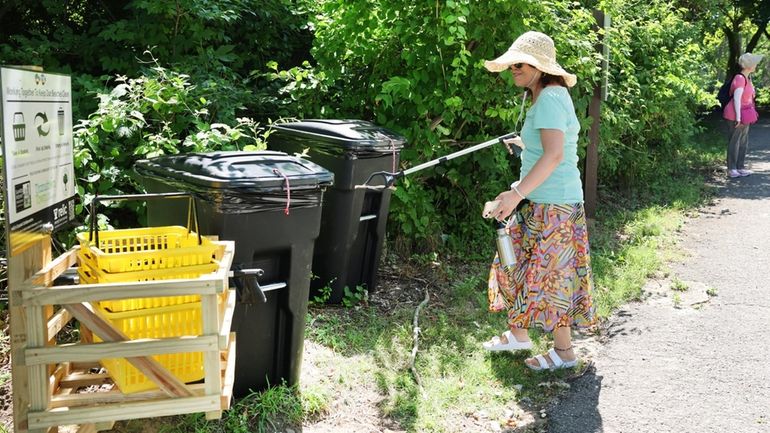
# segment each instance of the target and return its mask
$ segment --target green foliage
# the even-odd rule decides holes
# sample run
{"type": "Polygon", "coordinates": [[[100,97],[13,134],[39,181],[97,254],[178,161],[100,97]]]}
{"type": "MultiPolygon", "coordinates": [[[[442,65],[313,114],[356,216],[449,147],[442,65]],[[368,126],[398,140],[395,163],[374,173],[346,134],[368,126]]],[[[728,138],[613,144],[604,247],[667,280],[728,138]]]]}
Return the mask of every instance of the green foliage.
{"type": "Polygon", "coordinates": [[[369,298],[368,291],[365,287],[360,286],[356,286],[352,289],[347,286],[345,286],[343,290],[343,297],[342,302],[343,306],[348,308],[356,306],[360,304],[366,304],[369,298]]]}
{"type": "Polygon", "coordinates": [[[189,0],[184,2],[167,0],[120,0],[107,2],[96,0],[41,0],[33,1],[7,0],[0,9],[0,27],[8,38],[0,41],[0,59],[9,64],[43,65],[47,70],[72,73],[75,107],[75,118],[87,116],[95,107],[87,92],[99,87],[103,77],[116,75],[137,76],[143,67],[137,61],[145,50],[151,49],[156,57],[175,70],[185,71],[198,86],[199,91],[216,96],[217,110],[211,114],[223,123],[233,123],[236,117],[262,111],[254,104],[248,75],[253,71],[264,71],[267,61],[275,61],[283,67],[298,65],[305,59],[312,34],[306,22],[314,2],[307,0],[189,0]]]}
{"type": "MultiPolygon", "coordinates": [[[[326,285],[320,288],[317,295],[312,296],[309,302],[310,305],[323,305],[327,303],[331,297],[332,289],[330,285],[334,280],[332,280],[326,285]]],[[[313,278],[317,278],[315,275],[313,278]]]]}
{"type": "Polygon", "coordinates": [[[654,1],[634,6],[624,1],[606,2],[605,6],[613,18],[613,26],[608,35],[611,48],[611,96],[604,109],[602,121],[601,172],[600,178],[616,178],[623,184],[647,180],[664,174],[657,170],[661,162],[675,157],[696,131],[695,114],[699,106],[711,97],[702,90],[712,80],[702,78],[697,66],[702,63],[702,54],[698,46],[697,29],[682,19],[683,11],[674,9],[665,1],[654,1]]]}
{"type": "MultiPolygon", "coordinates": [[[[264,124],[272,113],[272,107],[262,107],[263,98],[254,97],[255,77],[270,70],[268,61],[285,69],[300,64],[306,59],[312,34],[307,19],[315,2],[307,0],[191,0],[183,2],[167,0],[121,0],[108,2],[93,0],[45,0],[31,1],[7,0],[0,7],[0,27],[8,37],[0,40],[0,56],[6,64],[41,65],[47,70],[72,74],[73,88],[73,119],[82,119],[76,127],[75,162],[81,200],[77,211],[81,214],[93,194],[141,192],[141,187],[130,177],[132,164],[136,159],[171,153],[261,147],[261,129],[255,119],[264,124]]],[[[114,225],[135,225],[137,204],[128,202],[125,209],[108,213],[114,225]]]]}
{"type": "MultiPolygon", "coordinates": [[[[249,118],[238,118],[233,126],[220,123],[211,123],[210,103],[189,80],[189,76],[156,65],[137,78],[117,77],[115,87],[108,92],[98,94],[99,104],[97,110],[87,119],[80,120],[74,129],[75,170],[78,177],[78,191],[82,199],[77,211],[82,212],[84,206],[88,205],[94,195],[136,193],[144,190],[132,175],[133,164],[139,159],[183,152],[197,152],[221,150],[260,149],[265,148],[263,127],[249,118]]],[[[129,202],[125,202],[134,207],[142,205],[129,202]]]]}
{"type": "MultiPolygon", "coordinates": [[[[590,8],[568,1],[533,2],[525,0],[478,2],[462,0],[433,3],[416,3],[403,0],[354,1],[326,0],[317,19],[313,52],[317,65],[275,73],[273,80],[283,83],[283,107],[326,117],[355,117],[368,119],[406,135],[410,143],[400,152],[403,166],[412,166],[515,129],[519,112],[520,90],[514,87],[510,73],[491,74],[483,68],[483,62],[502,53],[518,35],[530,29],[546,32],[555,39],[560,63],[579,77],[578,84],[571,92],[582,127],[579,149],[583,156],[591,120],[586,113],[594,86],[600,82],[598,35],[590,8]]],[[[623,186],[663,175],[658,169],[661,161],[674,158],[696,130],[694,113],[698,106],[714,98],[702,89],[710,84],[693,65],[702,64],[702,52],[698,48],[698,29],[684,19],[685,11],[672,8],[669,1],[655,0],[642,4],[626,0],[606,0],[596,5],[612,15],[613,25],[605,35],[610,47],[610,97],[603,107],[601,124],[600,177],[603,184],[623,186]]],[[[518,175],[518,164],[500,148],[489,148],[400,180],[391,206],[392,233],[406,251],[430,251],[445,244],[453,248],[465,244],[468,239],[489,239],[491,231],[477,215],[481,205],[502,190],[518,175]]]]}
{"type": "MultiPolygon", "coordinates": [[[[594,88],[602,78],[596,46],[599,38],[591,11],[595,6],[610,14],[613,24],[604,37],[609,44],[609,98],[602,106],[599,180],[603,187],[629,187],[664,175],[662,162],[678,158],[695,131],[695,113],[703,106],[714,105],[713,88],[717,81],[713,67],[720,55],[707,52],[703,45],[717,52],[718,29],[735,17],[735,11],[753,11],[742,32],[760,31],[765,4],[747,0],[734,9],[726,2],[599,0],[588,2],[515,0],[420,2],[401,0],[191,0],[186,2],[139,0],[108,2],[89,0],[27,2],[8,0],[0,9],[0,24],[9,38],[0,44],[0,54],[8,64],[41,64],[51,71],[73,72],[75,115],[99,126],[88,126],[78,158],[83,193],[130,192],[138,189],[127,174],[133,158],[198,149],[231,148],[247,144],[241,134],[254,137],[256,123],[240,124],[244,117],[262,122],[279,117],[363,118],[398,131],[410,140],[401,153],[402,167],[412,166],[516,129],[521,90],[514,87],[509,71],[494,75],[483,68],[483,61],[499,55],[524,30],[540,30],[554,37],[560,63],[580,78],[571,93],[582,128],[578,151],[584,156],[591,119],[585,114],[594,88]],[[144,120],[124,108],[131,103],[114,94],[127,88],[157,93],[156,105],[145,104],[144,120]],[[136,62],[148,48],[162,63],[163,78],[154,60],[136,62]],[[148,82],[109,81],[116,75],[148,82]]],[[[483,202],[495,196],[517,177],[520,164],[496,146],[400,179],[392,201],[390,230],[398,250],[409,253],[468,246],[469,239],[484,244],[493,232],[478,215],[483,202]]],[[[760,88],[760,101],[769,99],[760,88]]]]}

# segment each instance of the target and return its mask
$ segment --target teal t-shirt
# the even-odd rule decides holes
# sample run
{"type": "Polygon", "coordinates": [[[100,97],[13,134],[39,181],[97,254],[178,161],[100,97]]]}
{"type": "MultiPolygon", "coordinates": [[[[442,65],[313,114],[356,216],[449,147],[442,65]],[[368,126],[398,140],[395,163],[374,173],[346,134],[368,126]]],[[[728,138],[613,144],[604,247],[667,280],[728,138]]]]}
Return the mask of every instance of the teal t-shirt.
{"type": "Polygon", "coordinates": [[[535,102],[527,111],[525,121],[522,128],[521,135],[525,148],[521,155],[521,170],[520,179],[524,178],[544,153],[539,129],[556,129],[564,132],[564,141],[563,160],[545,181],[526,197],[533,202],[548,204],[571,204],[583,202],[583,195],[582,184],[578,167],[577,143],[580,127],[571,98],[566,88],[561,86],[548,86],[543,89],[535,102]]]}

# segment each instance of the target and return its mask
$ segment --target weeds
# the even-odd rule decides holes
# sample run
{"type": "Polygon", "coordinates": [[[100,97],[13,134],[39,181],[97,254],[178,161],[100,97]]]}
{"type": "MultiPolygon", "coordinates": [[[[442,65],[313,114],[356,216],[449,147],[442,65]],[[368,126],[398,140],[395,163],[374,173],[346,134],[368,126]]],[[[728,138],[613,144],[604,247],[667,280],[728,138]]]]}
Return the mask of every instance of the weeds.
{"type": "Polygon", "coordinates": [[[674,308],[681,308],[682,304],[682,299],[680,294],[678,293],[674,293],[672,300],[674,308]]]}
{"type": "Polygon", "coordinates": [[[369,299],[369,295],[368,290],[364,287],[360,286],[356,286],[352,289],[345,285],[342,302],[344,306],[349,308],[361,304],[366,304],[369,299]]]}
{"type": "MultiPolygon", "coordinates": [[[[326,285],[318,289],[318,294],[312,297],[309,302],[309,305],[314,306],[323,305],[327,303],[331,297],[332,289],[331,285],[334,280],[332,280],[326,285]]],[[[318,277],[312,276],[313,279],[318,277]]]]}
{"type": "Polygon", "coordinates": [[[671,289],[678,292],[684,292],[689,290],[689,285],[686,283],[676,278],[674,278],[671,285],[671,289]]]}

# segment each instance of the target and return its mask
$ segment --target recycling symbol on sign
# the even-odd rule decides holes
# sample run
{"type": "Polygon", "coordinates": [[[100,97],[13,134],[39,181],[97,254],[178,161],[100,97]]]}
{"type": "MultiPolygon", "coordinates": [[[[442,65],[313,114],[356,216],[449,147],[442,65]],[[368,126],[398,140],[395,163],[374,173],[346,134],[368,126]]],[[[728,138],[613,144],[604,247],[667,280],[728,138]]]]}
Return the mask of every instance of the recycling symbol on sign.
{"type": "Polygon", "coordinates": [[[47,114],[44,112],[38,112],[35,116],[35,123],[37,130],[39,136],[43,137],[48,135],[50,131],[50,126],[48,123],[47,114]]]}

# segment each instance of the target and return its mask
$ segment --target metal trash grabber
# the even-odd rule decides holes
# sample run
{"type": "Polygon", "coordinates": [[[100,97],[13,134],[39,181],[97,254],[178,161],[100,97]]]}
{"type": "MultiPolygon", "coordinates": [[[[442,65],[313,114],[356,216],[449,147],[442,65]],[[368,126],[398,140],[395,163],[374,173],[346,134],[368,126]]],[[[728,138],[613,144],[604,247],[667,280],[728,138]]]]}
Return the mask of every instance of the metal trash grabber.
{"type": "MultiPolygon", "coordinates": [[[[382,189],[391,187],[397,179],[450,160],[491,146],[498,143],[505,144],[504,141],[518,137],[519,133],[513,132],[487,141],[459,151],[441,157],[418,165],[414,167],[396,172],[381,171],[372,173],[366,181],[361,185],[356,185],[355,189],[382,189]],[[368,184],[377,176],[383,176],[385,184],[381,186],[372,186],[368,184]]],[[[509,148],[518,156],[521,154],[521,149],[515,145],[509,148]]]]}

